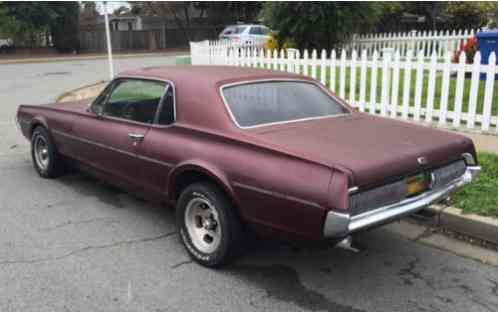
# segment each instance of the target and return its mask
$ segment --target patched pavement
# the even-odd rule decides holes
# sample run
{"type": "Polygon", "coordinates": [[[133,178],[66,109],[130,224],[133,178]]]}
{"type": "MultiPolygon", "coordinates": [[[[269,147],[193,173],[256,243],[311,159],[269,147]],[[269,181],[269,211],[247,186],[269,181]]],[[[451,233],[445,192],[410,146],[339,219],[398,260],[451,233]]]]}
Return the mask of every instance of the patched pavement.
{"type": "MultiPolygon", "coordinates": [[[[32,168],[28,144],[17,131],[13,118],[18,103],[50,102],[64,91],[107,78],[106,62],[97,60],[43,64],[0,65],[0,119],[0,282],[0,310],[200,310],[204,311],[221,310],[325,310],[330,311],[369,310],[496,311],[498,307],[498,271],[496,267],[430,246],[419,238],[424,230],[401,223],[359,235],[358,243],[367,249],[356,254],[323,244],[311,246],[295,246],[278,242],[252,240],[245,256],[229,267],[217,270],[206,269],[191,261],[179,241],[174,224],[174,210],[143,201],[83,174],[74,174],[55,180],[41,179],[32,168]],[[43,73],[71,72],[63,75],[43,75],[43,73]],[[399,235],[406,229],[406,235],[399,235]]],[[[173,62],[172,58],[150,58],[118,60],[117,68],[148,66],[173,62]]],[[[472,249],[464,242],[451,242],[461,248],[472,249]]]]}

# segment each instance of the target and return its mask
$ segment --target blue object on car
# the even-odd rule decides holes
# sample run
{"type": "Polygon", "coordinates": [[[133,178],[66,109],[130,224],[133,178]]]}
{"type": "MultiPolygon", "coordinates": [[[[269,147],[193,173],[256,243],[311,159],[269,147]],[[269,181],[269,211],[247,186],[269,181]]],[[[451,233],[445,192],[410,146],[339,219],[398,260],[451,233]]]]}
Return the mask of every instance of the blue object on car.
{"type": "MultiPolygon", "coordinates": [[[[478,32],[476,35],[478,42],[479,48],[481,55],[481,64],[488,64],[489,58],[491,52],[495,52],[498,62],[498,29],[482,32],[478,32]]],[[[486,73],[481,73],[480,77],[481,81],[486,79],[486,73]]],[[[498,75],[495,75],[495,80],[498,80],[498,75]]]]}

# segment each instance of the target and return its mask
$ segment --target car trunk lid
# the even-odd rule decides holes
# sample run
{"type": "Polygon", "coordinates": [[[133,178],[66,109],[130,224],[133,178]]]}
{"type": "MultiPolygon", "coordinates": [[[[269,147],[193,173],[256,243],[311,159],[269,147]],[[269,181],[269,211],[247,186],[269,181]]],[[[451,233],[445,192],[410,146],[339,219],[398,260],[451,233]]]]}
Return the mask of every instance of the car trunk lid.
{"type": "Polygon", "coordinates": [[[462,153],[467,152],[474,153],[473,144],[468,138],[452,133],[386,118],[382,118],[364,114],[356,113],[350,115],[254,128],[250,133],[263,141],[290,153],[295,153],[314,161],[322,163],[332,167],[339,165],[347,168],[353,173],[354,185],[361,186],[376,184],[383,180],[413,173],[426,168],[442,165],[461,157],[462,153]]]}

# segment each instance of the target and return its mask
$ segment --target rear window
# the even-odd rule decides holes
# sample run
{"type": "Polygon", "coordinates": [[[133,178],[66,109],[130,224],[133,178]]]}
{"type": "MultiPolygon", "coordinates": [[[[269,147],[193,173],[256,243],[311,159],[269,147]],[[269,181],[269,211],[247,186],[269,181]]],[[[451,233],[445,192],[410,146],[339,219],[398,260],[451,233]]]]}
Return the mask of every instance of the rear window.
{"type": "Polygon", "coordinates": [[[231,86],[223,88],[222,92],[227,105],[233,116],[237,124],[241,127],[251,127],[266,124],[286,122],[304,119],[325,117],[348,113],[348,109],[343,106],[335,99],[324,92],[320,87],[313,83],[301,81],[271,81],[267,82],[257,82],[231,86]]]}

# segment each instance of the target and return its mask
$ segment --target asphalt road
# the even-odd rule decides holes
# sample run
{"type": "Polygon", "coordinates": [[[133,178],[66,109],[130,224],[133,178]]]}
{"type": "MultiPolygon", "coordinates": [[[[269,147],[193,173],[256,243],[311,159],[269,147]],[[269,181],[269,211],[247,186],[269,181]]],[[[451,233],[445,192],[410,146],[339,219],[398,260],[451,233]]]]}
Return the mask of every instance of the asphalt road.
{"type": "MultiPolygon", "coordinates": [[[[367,310],[496,311],[498,307],[498,269],[494,267],[410,240],[386,227],[362,235],[357,239],[367,250],[357,254],[323,245],[296,248],[286,244],[267,241],[254,241],[244,257],[234,265],[220,270],[207,269],[191,262],[180,243],[175,230],[172,210],[145,202],[79,173],[54,180],[41,179],[32,168],[28,144],[16,129],[13,118],[18,104],[49,102],[68,89],[107,78],[106,61],[99,60],[32,64],[0,65],[0,310],[83,310],[87,311],[112,310],[277,310],[367,310]]],[[[145,58],[117,60],[117,69],[172,63],[173,58],[145,58]]]]}

